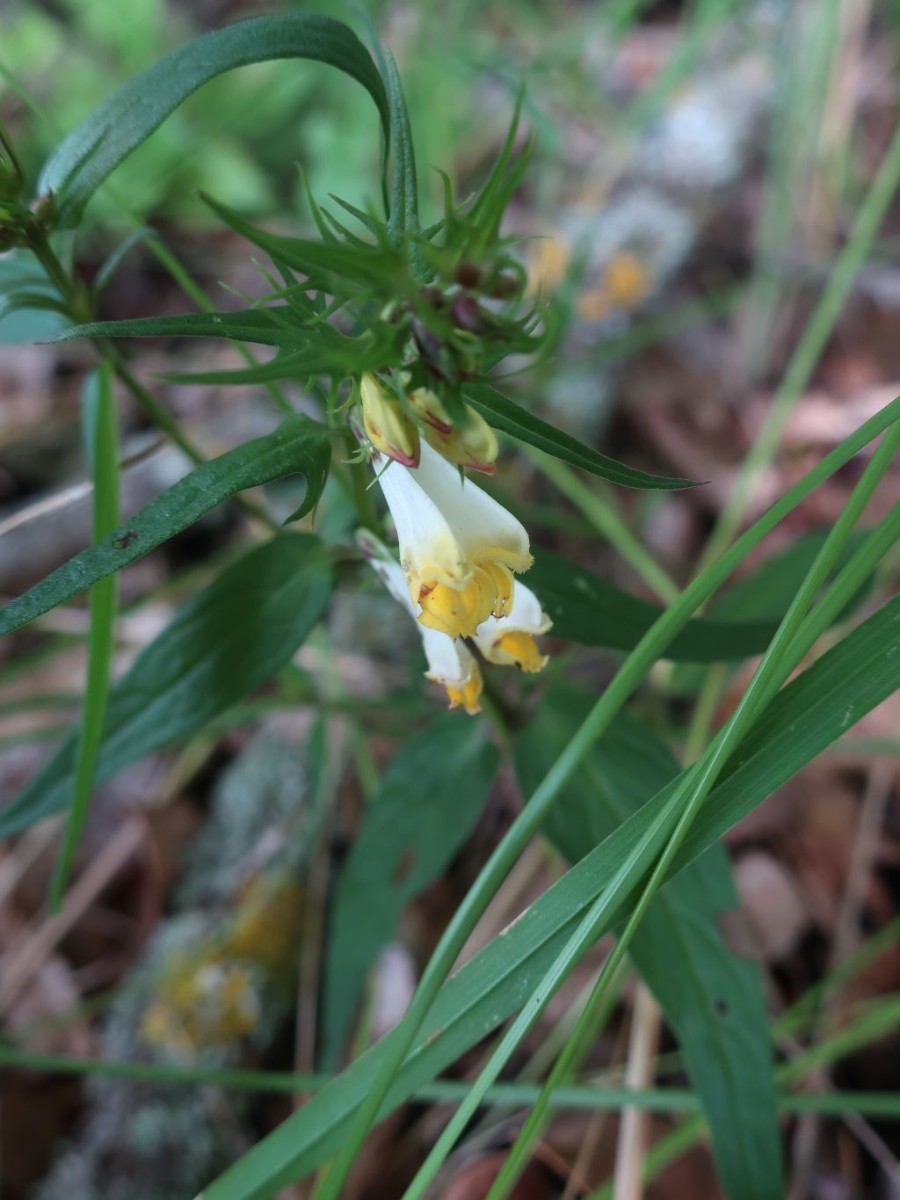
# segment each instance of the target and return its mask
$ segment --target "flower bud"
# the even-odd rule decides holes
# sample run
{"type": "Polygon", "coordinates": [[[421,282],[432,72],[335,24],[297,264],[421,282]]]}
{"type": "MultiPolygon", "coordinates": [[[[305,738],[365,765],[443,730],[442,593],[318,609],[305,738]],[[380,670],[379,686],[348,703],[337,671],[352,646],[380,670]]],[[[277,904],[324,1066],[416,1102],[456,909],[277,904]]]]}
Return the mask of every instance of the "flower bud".
{"type": "Polygon", "coordinates": [[[372,372],[365,372],[362,376],[360,387],[362,412],[366,434],[377,450],[406,467],[415,467],[419,464],[420,448],[419,430],[416,422],[402,411],[399,402],[388,393],[372,372]]]}
{"type": "Polygon", "coordinates": [[[447,433],[431,424],[426,428],[425,435],[429,445],[449,461],[460,466],[482,471],[489,474],[494,472],[499,448],[495,433],[480,414],[466,404],[467,423],[455,425],[447,433]]]}
{"type": "Polygon", "coordinates": [[[409,403],[418,418],[428,425],[442,433],[447,434],[451,433],[453,426],[445,407],[439,397],[428,388],[421,387],[413,390],[408,396],[409,403]]]}

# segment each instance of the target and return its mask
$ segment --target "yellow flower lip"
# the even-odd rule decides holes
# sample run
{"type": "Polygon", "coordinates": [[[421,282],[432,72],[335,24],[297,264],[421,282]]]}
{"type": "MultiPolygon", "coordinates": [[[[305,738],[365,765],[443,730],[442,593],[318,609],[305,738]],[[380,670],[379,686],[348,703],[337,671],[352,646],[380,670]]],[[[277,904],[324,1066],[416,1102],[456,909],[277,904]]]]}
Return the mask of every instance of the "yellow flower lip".
{"type": "Polygon", "coordinates": [[[548,656],[540,654],[533,636],[529,633],[519,630],[501,634],[492,644],[491,661],[504,665],[514,666],[527,673],[537,673],[550,661],[548,656]]]}
{"type": "Polygon", "coordinates": [[[548,631],[553,623],[542,610],[539,600],[523,583],[517,581],[509,612],[498,618],[492,616],[481,625],[474,635],[475,644],[486,659],[494,664],[515,666],[527,673],[539,672],[546,665],[548,657],[539,653],[535,637],[548,631]]]}
{"type": "Polygon", "coordinates": [[[488,561],[474,566],[471,580],[463,587],[458,589],[434,581],[423,583],[419,589],[418,602],[421,607],[420,622],[427,627],[441,631],[451,637],[473,636],[480,625],[491,616],[499,618],[507,614],[512,598],[514,583],[512,573],[508,567],[495,561],[488,561]]]}
{"type": "Polygon", "coordinates": [[[449,706],[451,710],[461,706],[468,715],[475,715],[481,712],[480,698],[483,690],[483,679],[479,667],[473,658],[471,673],[463,684],[459,686],[442,681],[449,700],[449,706]]]}

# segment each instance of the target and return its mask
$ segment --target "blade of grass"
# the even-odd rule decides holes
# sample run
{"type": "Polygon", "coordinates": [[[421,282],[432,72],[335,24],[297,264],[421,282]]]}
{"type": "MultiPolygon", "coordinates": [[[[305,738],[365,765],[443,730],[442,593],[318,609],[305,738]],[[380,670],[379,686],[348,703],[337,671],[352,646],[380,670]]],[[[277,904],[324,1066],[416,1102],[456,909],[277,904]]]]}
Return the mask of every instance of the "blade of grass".
{"type": "MultiPolygon", "coordinates": [[[[206,1087],[263,1094],[288,1094],[300,1091],[316,1091],[330,1081],[330,1076],[243,1069],[192,1067],[85,1058],[60,1054],[38,1053],[0,1045],[0,1068],[60,1075],[124,1079],[137,1082],[206,1087]]],[[[626,1105],[658,1113],[696,1112],[697,1099],[688,1089],[672,1088],[632,1089],[585,1084],[558,1089],[552,1100],[555,1111],[617,1111],[626,1105]]],[[[866,1116],[900,1119],[900,1092],[847,1091],[803,1094],[779,1093],[779,1107],[782,1111],[833,1114],[855,1113],[866,1116]]],[[[528,1107],[538,1098],[537,1084],[498,1084],[486,1095],[485,1104],[500,1108],[528,1107]]],[[[456,1102],[464,1096],[469,1085],[464,1081],[437,1081],[415,1090],[414,1098],[422,1103],[440,1104],[456,1102]]],[[[881,1022],[874,1028],[870,1019],[865,1037],[855,1035],[851,1047],[856,1050],[874,1034],[881,1035],[881,1022]]]]}
{"type": "MultiPolygon", "coordinates": [[[[50,892],[50,908],[55,914],[60,911],[68,877],[87,817],[106,715],[115,633],[119,574],[112,574],[94,584],[89,593],[89,630],[87,676],[81,732],[77,752],[72,799],[63,842],[56,861],[50,892]]],[[[119,489],[119,451],[117,421],[110,366],[103,363],[87,380],[83,395],[83,415],[87,449],[93,477],[93,540],[97,544],[114,531],[120,522],[119,489]]]]}

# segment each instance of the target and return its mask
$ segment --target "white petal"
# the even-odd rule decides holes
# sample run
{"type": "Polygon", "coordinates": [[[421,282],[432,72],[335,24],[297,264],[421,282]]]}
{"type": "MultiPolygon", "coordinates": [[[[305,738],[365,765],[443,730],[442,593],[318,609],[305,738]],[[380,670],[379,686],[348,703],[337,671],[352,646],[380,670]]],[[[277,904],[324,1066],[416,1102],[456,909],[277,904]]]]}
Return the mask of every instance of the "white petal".
{"type": "Polygon", "coordinates": [[[444,685],[449,685],[461,688],[469,680],[475,664],[473,656],[463,641],[452,639],[445,634],[420,626],[424,650],[428,664],[427,677],[444,685]]]}
{"type": "Polygon", "coordinates": [[[501,505],[470,480],[460,477],[459,469],[448,462],[430,446],[423,442],[419,467],[409,472],[424,493],[443,515],[467,558],[473,562],[487,559],[505,562],[515,570],[525,570],[531,563],[528,534],[523,525],[501,505]]]}
{"type": "Polygon", "coordinates": [[[369,561],[391,595],[415,618],[417,613],[409,594],[403,571],[398,561],[372,557],[369,561]]]}
{"type": "MultiPolygon", "coordinates": [[[[386,469],[380,470],[378,478],[398,534],[401,563],[411,585],[416,585],[426,580],[434,580],[452,586],[461,587],[471,576],[472,566],[441,509],[423,488],[419,480],[420,472],[391,462],[386,469]]],[[[377,459],[376,470],[382,467],[384,459],[377,459]]]]}

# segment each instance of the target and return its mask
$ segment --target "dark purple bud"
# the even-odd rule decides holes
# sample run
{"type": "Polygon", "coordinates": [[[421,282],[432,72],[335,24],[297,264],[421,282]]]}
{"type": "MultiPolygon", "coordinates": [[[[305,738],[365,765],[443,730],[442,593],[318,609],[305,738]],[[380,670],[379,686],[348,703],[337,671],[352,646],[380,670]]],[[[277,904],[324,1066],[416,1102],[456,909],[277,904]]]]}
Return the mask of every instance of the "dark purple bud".
{"type": "Polygon", "coordinates": [[[476,264],[469,262],[463,262],[458,265],[455,277],[456,282],[461,286],[465,288],[473,288],[477,287],[481,277],[481,273],[480,269],[476,264]]]}
{"type": "Polygon", "coordinates": [[[420,354],[427,360],[432,361],[438,358],[442,350],[442,344],[440,340],[430,328],[419,320],[414,318],[411,323],[411,332],[420,354]]]}
{"type": "Polygon", "coordinates": [[[452,318],[455,326],[468,332],[476,333],[482,330],[484,324],[481,311],[477,302],[473,297],[460,295],[454,298],[451,309],[452,318]]]}

